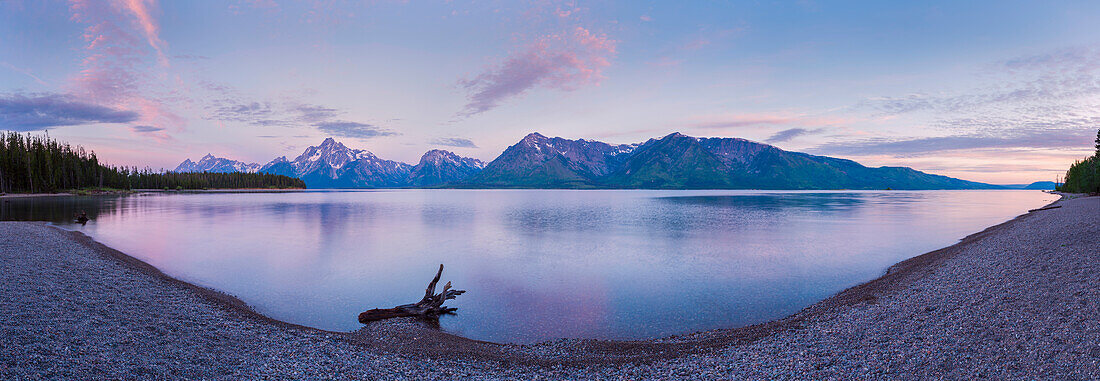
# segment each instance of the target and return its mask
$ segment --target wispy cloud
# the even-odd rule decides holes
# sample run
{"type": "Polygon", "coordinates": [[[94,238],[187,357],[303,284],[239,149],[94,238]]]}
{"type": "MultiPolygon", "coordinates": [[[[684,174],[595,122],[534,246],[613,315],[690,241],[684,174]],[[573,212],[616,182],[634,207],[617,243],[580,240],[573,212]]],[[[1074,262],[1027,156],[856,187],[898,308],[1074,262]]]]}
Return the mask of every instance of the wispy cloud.
{"type": "Polygon", "coordinates": [[[868,108],[889,115],[894,115],[925,111],[939,113],[970,113],[992,107],[1007,105],[1050,104],[1054,102],[1073,102],[1082,98],[1100,95],[1100,49],[1093,47],[1077,47],[1035,55],[1018,57],[996,63],[988,68],[988,72],[983,74],[997,78],[996,85],[985,88],[977,88],[958,93],[930,93],[917,92],[905,95],[869,98],[858,104],[855,108],[868,108]]]}
{"type": "Polygon", "coordinates": [[[692,116],[687,123],[689,127],[713,129],[772,126],[797,126],[804,127],[831,126],[851,122],[851,119],[808,115],[797,113],[776,112],[778,113],[732,113],[692,116]]]}
{"type": "Polygon", "coordinates": [[[500,64],[490,68],[475,77],[460,81],[460,85],[468,91],[468,103],[458,116],[467,117],[493,109],[506,99],[518,96],[529,90],[540,87],[565,91],[571,91],[587,85],[598,84],[602,77],[602,70],[610,65],[610,60],[616,51],[616,43],[605,35],[592,32],[583,27],[578,26],[566,31],[545,35],[528,44],[520,51],[509,56],[500,64]]]}
{"type": "Polygon", "coordinates": [[[382,136],[388,136],[397,135],[397,133],[374,125],[362,123],[346,121],[331,121],[314,124],[319,130],[327,134],[345,137],[365,139],[382,136]]]}
{"type": "Polygon", "coordinates": [[[781,130],[764,140],[769,143],[777,143],[789,141],[797,137],[805,135],[818,133],[825,130],[821,128],[816,129],[794,128],[781,130]]]}
{"type": "Polygon", "coordinates": [[[147,57],[146,45],[154,51],[159,62],[166,65],[168,60],[165,54],[166,44],[159,38],[159,27],[150,11],[156,8],[155,2],[139,0],[113,0],[105,2],[85,0],[70,0],[70,7],[73,20],[87,24],[82,36],[86,43],[85,50],[87,54],[82,62],[83,67],[76,81],[79,91],[105,101],[115,101],[127,95],[133,96],[134,85],[140,78],[142,73],[138,70],[147,57]]]}
{"type": "Polygon", "coordinates": [[[445,146],[465,148],[479,148],[474,142],[469,139],[456,137],[447,137],[445,138],[437,138],[432,140],[431,143],[445,146]]]}
{"type": "Polygon", "coordinates": [[[19,95],[12,95],[0,96],[0,129],[7,129],[17,131],[34,131],[52,127],[102,123],[129,123],[139,119],[139,114],[133,111],[120,110],[100,105],[85,102],[69,96],[54,94],[36,94],[31,96],[19,95]]]}
{"type": "MultiPolygon", "coordinates": [[[[232,87],[210,83],[204,83],[203,88],[221,96],[207,103],[208,114],[206,119],[240,123],[260,127],[280,127],[297,128],[311,126],[328,135],[364,139],[385,136],[399,135],[398,133],[374,124],[337,119],[346,112],[336,108],[307,103],[291,98],[276,101],[268,100],[253,100],[240,94],[232,87]]],[[[263,135],[260,137],[276,137],[273,135],[263,135]]]]}
{"type": "Polygon", "coordinates": [[[13,71],[23,74],[28,77],[32,79],[37,83],[44,86],[48,86],[48,84],[28,69],[20,68],[13,65],[7,62],[0,61],[0,65],[1,65],[13,71]]]}
{"type": "Polygon", "coordinates": [[[132,131],[139,133],[146,133],[159,132],[165,130],[164,128],[152,126],[142,125],[136,125],[130,127],[132,131]]]}
{"type": "Polygon", "coordinates": [[[704,27],[695,32],[683,37],[669,46],[665,47],[657,57],[649,61],[648,64],[663,67],[674,67],[686,62],[689,58],[707,50],[718,49],[729,46],[731,41],[747,29],[742,27],[716,29],[704,27]]]}
{"type": "Polygon", "coordinates": [[[1002,134],[992,135],[971,134],[950,136],[897,139],[877,138],[824,144],[809,150],[815,153],[839,155],[881,155],[904,156],[934,154],[946,151],[985,149],[995,148],[1000,149],[1017,148],[1040,149],[1076,149],[1088,146],[1096,132],[1089,130],[1078,130],[1061,129],[1044,131],[1040,130],[1018,132],[1006,131],[1002,134]]]}
{"type": "Polygon", "coordinates": [[[168,60],[165,54],[166,44],[159,36],[159,24],[151,13],[157,10],[157,5],[155,0],[121,0],[122,8],[132,14],[148,43],[156,52],[160,63],[164,65],[168,65],[168,60]]]}
{"type": "MultiPolygon", "coordinates": [[[[279,102],[250,100],[240,97],[214,99],[207,107],[209,111],[208,119],[243,123],[255,126],[283,126],[288,127],[312,124],[331,120],[343,113],[339,110],[324,106],[289,101],[279,102]]],[[[225,90],[224,94],[228,95],[232,90],[225,90]]]]}
{"type": "MultiPolygon", "coordinates": [[[[73,78],[69,93],[96,103],[137,110],[143,125],[181,128],[186,124],[186,120],[171,109],[163,100],[152,94],[157,87],[157,76],[150,74],[153,61],[159,62],[161,68],[168,68],[167,44],[159,36],[159,25],[155,16],[158,8],[155,0],[112,0],[106,1],[70,0],[70,9],[73,20],[87,25],[82,36],[86,43],[80,72],[73,78]]],[[[160,133],[156,136],[163,139],[167,134],[160,133]]]]}
{"type": "Polygon", "coordinates": [[[239,122],[257,126],[288,125],[293,121],[281,119],[282,115],[277,115],[277,111],[273,108],[270,102],[261,102],[255,101],[243,103],[234,99],[222,99],[213,101],[209,107],[211,111],[209,118],[217,120],[239,122]]]}
{"type": "Polygon", "coordinates": [[[323,106],[307,104],[297,104],[291,106],[290,109],[298,114],[299,119],[306,122],[319,122],[333,118],[341,114],[339,110],[323,106]]]}
{"type": "Polygon", "coordinates": [[[795,123],[799,120],[797,117],[787,115],[773,114],[735,114],[713,115],[694,117],[693,127],[708,128],[720,128],[741,127],[767,125],[783,125],[795,123]]]}

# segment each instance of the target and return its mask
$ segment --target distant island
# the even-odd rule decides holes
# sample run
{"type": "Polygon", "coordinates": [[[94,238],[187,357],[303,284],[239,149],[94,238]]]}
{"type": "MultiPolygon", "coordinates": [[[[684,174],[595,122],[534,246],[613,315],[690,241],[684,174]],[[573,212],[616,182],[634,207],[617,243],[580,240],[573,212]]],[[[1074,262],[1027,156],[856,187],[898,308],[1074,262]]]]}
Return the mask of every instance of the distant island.
{"type": "Polygon", "coordinates": [[[927,190],[936,189],[1006,189],[1001,186],[969,181],[921,172],[907,167],[866,167],[855,161],[783,150],[773,146],[738,138],[700,138],[674,133],[641,143],[616,145],[584,139],[573,140],[556,137],[550,138],[536,132],[526,136],[489,163],[442,150],[433,150],[425,153],[416,165],[383,159],[365,150],[351,149],[329,137],[318,146],[311,146],[292,161],[282,156],[262,165],[206,155],[197,162],[186,159],[172,172],[238,172],[275,174],[302,179],[309,188],[518,188],[551,189],[792,189],[796,190],[863,189],[927,190]]]}

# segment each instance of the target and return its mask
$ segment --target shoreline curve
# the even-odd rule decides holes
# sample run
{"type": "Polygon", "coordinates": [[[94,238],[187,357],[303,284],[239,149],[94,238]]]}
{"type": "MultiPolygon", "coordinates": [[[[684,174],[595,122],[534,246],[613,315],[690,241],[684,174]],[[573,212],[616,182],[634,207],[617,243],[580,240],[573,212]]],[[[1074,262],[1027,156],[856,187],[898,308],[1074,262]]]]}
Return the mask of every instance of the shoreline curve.
{"type": "MultiPolygon", "coordinates": [[[[171,277],[148,263],[109,247],[80,232],[51,227],[80,245],[172,287],[184,289],[216,307],[227,310],[241,319],[294,332],[317,339],[343,343],[370,353],[416,361],[425,359],[454,366],[456,362],[460,365],[503,372],[504,378],[523,377],[530,372],[556,374],[565,367],[571,375],[564,378],[595,374],[606,375],[608,371],[622,371],[623,367],[654,367],[662,369],[727,355],[743,347],[784,334],[797,335],[808,326],[838,319],[843,314],[872,309],[884,299],[895,299],[909,287],[930,276],[950,261],[985,241],[1026,225],[1045,214],[1066,214],[1081,208],[1070,207],[1032,211],[968,236],[953,245],[913,257],[893,265],[880,277],[845,290],[781,319],[738,328],[712,330],[662,338],[631,341],[615,341],[588,339],[564,339],[525,345],[492,343],[470,339],[425,327],[412,319],[397,319],[372,323],[352,332],[333,332],[277,320],[257,312],[235,296],[171,277]]],[[[1100,204],[1100,198],[1094,197],[1074,200],[1064,197],[1047,205],[1081,204],[1086,210],[1100,204]]],[[[9,224],[47,225],[40,222],[13,222],[9,224]]],[[[830,366],[813,366],[827,375],[830,366]]],[[[740,374],[756,374],[765,367],[740,374]]],[[[1095,352],[1100,358],[1100,343],[1095,352]]]]}

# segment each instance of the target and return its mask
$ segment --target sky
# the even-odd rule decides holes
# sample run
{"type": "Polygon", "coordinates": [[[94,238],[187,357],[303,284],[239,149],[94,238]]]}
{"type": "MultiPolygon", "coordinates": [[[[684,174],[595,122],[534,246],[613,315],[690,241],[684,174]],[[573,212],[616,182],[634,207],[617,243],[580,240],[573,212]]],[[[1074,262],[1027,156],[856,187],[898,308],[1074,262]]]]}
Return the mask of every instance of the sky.
{"type": "Polygon", "coordinates": [[[263,164],[280,155],[292,158],[331,135],[351,148],[366,149],[383,158],[415,164],[426,150],[440,148],[488,161],[529,133],[632,144],[676,132],[703,137],[741,137],[790,150],[852,159],[869,166],[901,166],[970,180],[1004,184],[1056,179],[1074,161],[1091,153],[1100,117],[1100,2],[938,1],[917,2],[837,1],[339,1],[0,0],[0,130],[40,133],[95,151],[102,161],[118,165],[171,169],[186,158],[197,159],[206,154],[263,164]]]}

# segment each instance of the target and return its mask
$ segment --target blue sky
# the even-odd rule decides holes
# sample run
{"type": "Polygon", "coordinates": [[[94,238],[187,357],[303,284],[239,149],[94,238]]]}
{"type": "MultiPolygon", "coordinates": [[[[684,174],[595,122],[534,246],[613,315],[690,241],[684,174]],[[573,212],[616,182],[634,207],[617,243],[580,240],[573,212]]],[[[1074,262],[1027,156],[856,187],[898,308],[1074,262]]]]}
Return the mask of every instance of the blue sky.
{"type": "Polygon", "coordinates": [[[850,158],[868,165],[900,165],[977,181],[1016,183],[1054,179],[1075,159],[1088,155],[1100,118],[1100,2],[857,2],[431,1],[264,1],[214,2],[134,0],[0,1],[0,130],[37,131],[90,148],[110,163],[167,168],[207,153],[261,164],[280,155],[294,156],[328,136],[386,158],[414,163],[430,148],[443,148],[488,161],[529,132],[628,144],[677,131],[696,136],[744,137],[792,150],[850,158]]]}

